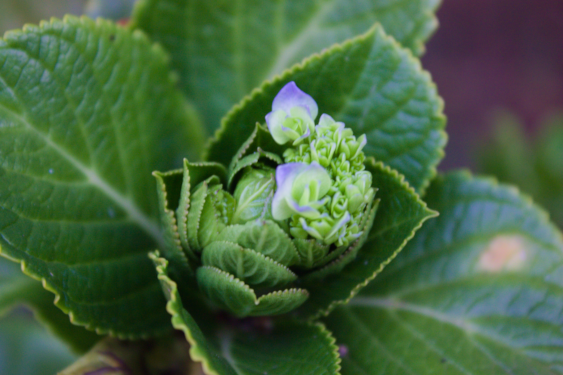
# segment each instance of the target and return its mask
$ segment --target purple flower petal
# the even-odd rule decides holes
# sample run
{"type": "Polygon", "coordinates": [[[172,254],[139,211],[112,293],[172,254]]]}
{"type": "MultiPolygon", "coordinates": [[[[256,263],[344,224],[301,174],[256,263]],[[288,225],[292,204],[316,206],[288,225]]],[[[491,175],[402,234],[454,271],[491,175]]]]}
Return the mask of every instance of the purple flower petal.
{"type": "Polygon", "coordinates": [[[317,210],[312,207],[308,206],[301,206],[296,202],[293,200],[288,200],[288,204],[292,209],[300,214],[305,217],[313,219],[313,218],[317,218],[321,215],[320,214],[317,210]]]}
{"type": "Polygon", "coordinates": [[[296,163],[290,163],[279,165],[276,169],[275,178],[276,176],[276,183],[279,190],[292,175],[291,181],[302,169],[306,168],[307,165],[303,163],[299,163],[295,162],[296,163]]]}
{"type": "Polygon", "coordinates": [[[298,106],[302,106],[308,110],[309,114],[314,121],[318,114],[318,108],[317,104],[313,98],[298,88],[296,84],[292,81],[285,85],[276,96],[272,104],[272,110],[275,111],[280,109],[285,111],[286,113],[290,113],[291,108],[298,106]]]}
{"type": "Polygon", "coordinates": [[[290,195],[293,182],[295,178],[307,165],[303,163],[290,163],[279,165],[276,169],[275,177],[276,179],[277,188],[272,201],[272,214],[275,220],[284,220],[290,217],[292,213],[292,211],[286,199],[290,195]]]}

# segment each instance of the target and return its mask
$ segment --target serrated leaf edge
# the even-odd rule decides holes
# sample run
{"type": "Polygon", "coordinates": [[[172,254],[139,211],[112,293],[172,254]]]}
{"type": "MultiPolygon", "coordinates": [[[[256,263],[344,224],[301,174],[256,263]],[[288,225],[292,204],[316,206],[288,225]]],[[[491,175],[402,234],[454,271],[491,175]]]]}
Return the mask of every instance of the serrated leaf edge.
{"type": "Polygon", "coordinates": [[[434,114],[440,120],[441,126],[439,130],[442,141],[439,148],[437,148],[436,160],[433,165],[429,165],[429,170],[424,182],[419,189],[420,195],[423,196],[427,187],[437,174],[437,166],[445,155],[445,146],[449,137],[445,131],[446,121],[446,117],[444,114],[444,101],[438,94],[437,87],[433,80],[430,72],[424,70],[419,59],[415,56],[411,50],[404,47],[391,36],[387,35],[380,24],[377,23],[364,33],[327,48],[320,52],[314,53],[300,62],[295,64],[291,67],[263,82],[260,86],[255,88],[238,103],[233,106],[222,119],[220,126],[208,140],[202,155],[204,160],[208,160],[210,148],[221,139],[229,121],[232,118],[239,112],[243,110],[247,104],[253,101],[259,96],[264,94],[265,88],[271,86],[280,81],[285,81],[296,72],[304,70],[312,61],[318,61],[325,57],[330,55],[336,51],[342,51],[349,46],[357,42],[366,40],[378,33],[400,51],[406,54],[408,61],[412,63],[418,73],[427,80],[428,85],[435,91],[438,105],[434,114]]]}
{"type": "MultiPolygon", "coordinates": [[[[233,245],[240,249],[240,250],[252,252],[254,254],[255,254],[266,261],[275,265],[276,266],[281,268],[289,274],[293,275],[296,278],[293,280],[297,279],[297,275],[291,270],[286,266],[263,254],[256,251],[252,249],[246,248],[234,242],[229,241],[225,240],[220,240],[218,241],[214,241],[211,243],[217,243],[217,242],[226,244],[233,245]]],[[[202,255],[205,251],[205,248],[203,252],[202,255]]],[[[218,268],[218,267],[213,266],[213,267],[218,268]]]]}
{"type": "MultiPolygon", "coordinates": [[[[375,163],[373,165],[374,168],[379,167],[388,172],[397,179],[410,195],[414,197],[416,202],[422,206],[422,209],[426,211],[428,215],[423,218],[418,225],[414,227],[410,234],[406,237],[398,248],[390,257],[380,264],[378,268],[363,282],[359,283],[356,287],[352,289],[348,297],[343,300],[336,300],[331,302],[327,308],[322,308],[308,318],[308,321],[313,321],[329,315],[332,310],[340,305],[345,305],[362,289],[380,273],[398,254],[414,236],[416,232],[420,229],[425,222],[430,219],[439,215],[437,211],[430,209],[427,205],[405,179],[405,177],[397,171],[381,162],[375,162],[375,158],[371,157],[365,162],[375,163]]],[[[369,241],[371,236],[369,236],[366,242],[369,241]]]]}
{"type": "Polygon", "coordinates": [[[315,322],[309,322],[308,324],[314,327],[319,329],[319,333],[325,337],[329,341],[329,345],[332,349],[331,353],[334,360],[334,366],[333,370],[335,375],[341,375],[341,365],[342,359],[340,355],[339,347],[336,343],[336,339],[330,330],[326,326],[326,325],[318,321],[315,322]]]}
{"type": "MultiPolygon", "coordinates": [[[[174,211],[170,210],[167,195],[166,185],[162,177],[169,176],[184,171],[181,169],[178,169],[165,172],[154,171],[152,174],[161,186],[163,194],[165,214],[168,216],[170,221],[172,225],[173,239],[176,249],[176,253],[180,258],[185,267],[191,270],[190,262],[186,255],[184,250],[181,244],[179,231],[178,229],[178,225],[174,211]]],[[[165,222],[160,224],[165,225],[165,222]]]]}
{"type": "Polygon", "coordinates": [[[0,255],[12,261],[20,264],[22,272],[33,279],[41,282],[44,289],[54,294],[53,304],[61,310],[65,314],[69,315],[69,320],[71,324],[82,327],[99,335],[109,335],[124,340],[147,339],[163,334],[169,331],[169,328],[156,329],[142,334],[126,334],[110,329],[102,329],[97,327],[93,324],[88,322],[78,320],[73,312],[66,304],[61,296],[53,286],[44,278],[29,270],[27,266],[27,262],[9,256],[1,251],[2,249],[0,245],[0,255]]]}
{"type": "Polygon", "coordinates": [[[551,221],[550,215],[548,211],[540,205],[535,202],[532,196],[524,192],[517,186],[513,184],[500,182],[496,176],[474,174],[468,169],[463,168],[445,173],[438,174],[435,181],[444,180],[449,176],[454,175],[458,175],[465,181],[481,181],[490,183],[492,187],[496,187],[504,189],[511,197],[521,200],[525,208],[533,210],[537,212],[541,223],[547,225],[559,238],[562,243],[563,241],[563,233],[559,227],[551,221]]]}
{"type": "Polygon", "coordinates": [[[216,369],[212,368],[212,365],[205,355],[200,349],[198,343],[194,338],[188,326],[182,322],[182,319],[179,311],[173,306],[178,303],[183,306],[181,301],[177,299],[178,293],[179,295],[177,284],[176,282],[169,278],[167,273],[168,261],[160,256],[159,250],[153,252],[149,253],[149,258],[155,263],[158,276],[158,280],[164,283],[170,287],[170,291],[169,300],[166,305],[167,312],[171,315],[172,324],[174,328],[183,332],[190,346],[189,355],[193,361],[201,363],[203,370],[206,375],[222,375],[216,369]]]}
{"type": "MultiPolygon", "coordinates": [[[[152,53],[156,61],[160,60],[163,65],[170,66],[170,57],[166,50],[159,45],[151,42],[147,35],[139,30],[131,31],[111,21],[100,18],[93,20],[86,16],[80,16],[66,15],[61,19],[53,17],[46,21],[41,21],[38,25],[26,23],[21,29],[11,30],[5,32],[0,40],[0,46],[1,48],[5,38],[16,37],[27,32],[39,32],[47,26],[67,26],[65,25],[85,27],[92,31],[98,27],[105,27],[108,31],[121,32],[131,35],[133,40],[150,47],[152,53]]],[[[22,272],[35,280],[40,281],[44,289],[48,290],[54,294],[54,305],[56,306],[69,316],[69,319],[72,324],[83,327],[100,335],[108,335],[126,340],[141,339],[145,339],[162,334],[170,330],[168,328],[155,330],[141,334],[126,334],[110,329],[104,329],[96,327],[91,323],[78,320],[73,312],[67,305],[56,290],[45,278],[38,275],[29,270],[26,261],[13,258],[2,252],[2,248],[0,245],[0,255],[21,265],[22,272]]],[[[174,86],[178,83],[178,76],[171,71],[168,75],[168,83],[174,86]]],[[[162,239],[159,234],[158,242],[162,243],[162,239]]],[[[155,232],[149,231],[151,235],[155,236],[155,232]]],[[[100,38],[104,33],[100,33],[100,38]]]]}

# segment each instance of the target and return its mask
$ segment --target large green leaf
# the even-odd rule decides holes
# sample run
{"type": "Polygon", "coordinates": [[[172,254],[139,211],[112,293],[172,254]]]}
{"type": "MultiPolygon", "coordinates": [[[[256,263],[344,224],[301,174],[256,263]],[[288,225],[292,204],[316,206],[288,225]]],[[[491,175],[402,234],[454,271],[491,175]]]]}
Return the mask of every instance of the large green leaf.
{"type": "Polygon", "coordinates": [[[134,11],[132,26],[143,30],[172,53],[174,68],[180,73],[182,88],[202,112],[207,128],[213,130],[219,127],[220,119],[232,106],[265,80],[273,77],[311,54],[365,32],[376,23],[381,23],[387,32],[417,55],[424,50],[423,43],[435,29],[437,24],[434,14],[440,0],[295,0],[279,1],[245,0],[230,1],[224,0],[141,0],[134,11]]]}
{"type": "Polygon", "coordinates": [[[227,164],[255,127],[256,122],[264,123],[266,114],[271,111],[273,98],[288,81],[295,81],[299,88],[312,96],[318,104],[320,113],[327,113],[353,130],[357,136],[366,133],[367,143],[363,150],[367,156],[374,156],[377,161],[382,161],[403,174],[411,186],[421,191],[435,174],[435,167],[442,157],[446,138],[444,131],[445,119],[442,113],[443,104],[428,74],[421,69],[419,61],[385,34],[381,26],[376,26],[364,35],[335,46],[320,55],[316,55],[271,81],[266,83],[247,97],[224,118],[222,128],[208,150],[207,159],[227,164]]]}
{"type": "Polygon", "coordinates": [[[201,362],[206,375],[283,375],[287,374],[302,375],[320,375],[339,374],[340,361],[333,337],[321,324],[311,324],[288,321],[279,321],[263,318],[255,320],[239,321],[229,327],[218,324],[218,317],[202,311],[203,306],[184,304],[176,283],[168,275],[168,261],[159,257],[159,253],[152,253],[151,258],[155,263],[163,289],[168,300],[167,309],[172,316],[172,323],[176,329],[183,331],[191,346],[190,355],[194,361],[201,362]]]}
{"type": "MultiPolygon", "coordinates": [[[[381,272],[384,267],[398,254],[426,220],[438,214],[428,209],[426,205],[397,172],[379,163],[375,164],[369,159],[366,166],[373,175],[373,187],[378,189],[376,195],[380,201],[373,225],[365,243],[354,260],[343,268],[339,273],[332,275],[321,281],[314,279],[298,285],[309,291],[310,295],[308,300],[302,307],[300,311],[313,316],[325,315],[336,306],[347,302],[381,272]]],[[[336,266],[341,259],[337,259],[324,268],[336,266]]]]}
{"type": "Polygon", "coordinates": [[[166,170],[180,164],[183,153],[196,157],[200,140],[197,122],[174,85],[165,54],[139,33],[133,33],[102,20],[96,22],[83,18],[66,17],[64,21],[55,20],[6,34],[0,44],[0,242],[2,254],[22,263],[24,272],[42,281],[45,287],[57,294],[56,305],[71,316],[72,321],[101,333],[110,332],[123,337],[135,337],[157,333],[169,327],[164,309],[164,301],[152,265],[145,254],[162,239],[157,222],[158,211],[155,185],[151,172],[156,169],[166,170]]]}
{"type": "Polygon", "coordinates": [[[19,313],[0,318],[0,374],[7,375],[51,375],[55,374],[73,361],[75,357],[67,347],[50,334],[38,323],[32,317],[19,313]]]}
{"type": "Polygon", "coordinates": [[[431,186],[426,197],[429,206],[440,211],[440,217],[425,224],[403,251],[374,281],[346,306],[337,308],[327,319],[328,326],[333,330],[338,342],[348,347],[347,354],[343,359],[343,374],[476,374],[563,374],[563,239],[555,227],[547,221],[547,216],[514,189],[498,185],[490,180],[471,177],[468,173],[453,173],[437,179],[431,186]]]}

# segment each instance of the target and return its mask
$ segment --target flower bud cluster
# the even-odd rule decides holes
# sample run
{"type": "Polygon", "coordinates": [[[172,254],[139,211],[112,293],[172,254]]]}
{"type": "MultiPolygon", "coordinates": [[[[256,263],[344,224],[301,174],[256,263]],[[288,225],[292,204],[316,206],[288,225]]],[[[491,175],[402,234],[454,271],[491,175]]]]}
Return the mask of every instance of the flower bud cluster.
{"type": "Polygon", "coordinates": [[[312,111],[310,97],[297,88],[293,82],[280,91],[280,96],[298,98],[292,101],[287,100],[286,108],[274,110],[266,118],[270,132],[277,143],[282,144],[292,141],[291,146],[282,154],[285,164],[279,167],[276,173],[278,188],[273,204],[274,219],[290,218],[290,234],[296,238],[315,238],[327,244],[346,246],[362,234],[360,226],[362,216],[366,208],[374,198],[375,192],[372,186],[372,174],[365,170],[363,148],[366,144],[366,136],[355,137],[351,129],[345,127],[344,123],[336,121],[326,113],[321,116],[318,125],[287,128],[287,124],[303,123],[312,124],[318,112],[315,101],[312,111]],[[293,189],[286,187],[289,179],[293,183],[293,189]],[[302,119],[304,113],[310,115],[306,120],[302,119]],[[286,203],[278,203],[284,199],[286,203]]]}
{"type": "Polygon", "coordinates": [[[291,81],[275,97],[270,114],[266,115],[267,129],[259,123],[233,158],[228,168],[215,162],[191,163],[184,159],[184,169],[155,174],[159,182],[159,205],[167,227],[169,253],[174,254],[180,246],[186,256],[184,264],[194,271],[200,291],[217,306],[239,317],[284,314],[297,308],[307,300],[309,293],[303,284],[338,272],[354,259],[366,239],[377,210],[371,173],[365,169],[363,148],[366,143],[366,136],[355,137],[351,130],[324,114],[315,126],[318,110],[316,102],[291,81]],[[170,197],[179,197],[175,204],[170,197]]]}

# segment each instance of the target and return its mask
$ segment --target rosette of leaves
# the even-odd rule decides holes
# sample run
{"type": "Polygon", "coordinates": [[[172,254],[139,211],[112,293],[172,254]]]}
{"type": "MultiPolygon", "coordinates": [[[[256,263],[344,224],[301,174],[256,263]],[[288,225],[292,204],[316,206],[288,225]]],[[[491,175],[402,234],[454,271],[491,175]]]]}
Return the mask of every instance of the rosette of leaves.
{"type": "Polygon", "coordinates": [[[72,374],[121,372],[233,374],[536,373],[561,373],[561,335],[563,240],[544,213],[515,190],[465,173],[435,175],[445,144],[443,104],[429,75],[423,71],[417,58],[435,25],[435,1],[234,1],[140,0],[127,29],[103,20],[69,17],[7,33],[0,42],[0,252],[34,279],[0,277],[0,308],[23,302],[33,306],[56,333],[82,352],[101,336],[109,336],[66,372],[72,374]],[[318,114],[310,100],[299,101],[296,109],[275,106],[275,98],[290,81],[314,99],[318,114]],[[119,339],[139,340],[134,345],[114,342],[119,339]],[[204,135],[218,130],[206,145],[204,135]]]}
{"type": "MultiPolygon", "coordinates": [[[[274,98],[271,112],[265,116],[268,127],[259,124],[233,158],[228,168],[218,163],[207,162],[191,163],[185,160],[183,169],[156,174],[164,231],[168,236],[167,247],[162,250],[166,257],[181,260],[188,275],[195,275],[200,290],[214,303],[238,317],[279,315],[292,311],[303,304],[308,297],[307,284],[338,272],[355,258],[370,232],[379,201],[374,199],[376,190],[372,186],[372,174],[365,166],[365,156],[362,150],[366,143],[365,135],[356,138],[350,129],[326,115],[321,116],[319,124],[315,126],[318,108],[314,100],[290,81],[274,98]]],[[[376,164],[371,160],[370,169],[376,164]]]]}

